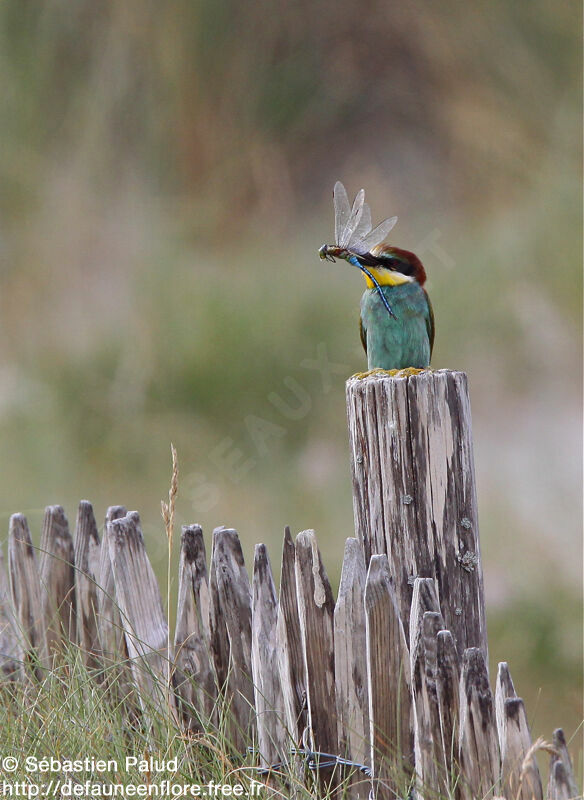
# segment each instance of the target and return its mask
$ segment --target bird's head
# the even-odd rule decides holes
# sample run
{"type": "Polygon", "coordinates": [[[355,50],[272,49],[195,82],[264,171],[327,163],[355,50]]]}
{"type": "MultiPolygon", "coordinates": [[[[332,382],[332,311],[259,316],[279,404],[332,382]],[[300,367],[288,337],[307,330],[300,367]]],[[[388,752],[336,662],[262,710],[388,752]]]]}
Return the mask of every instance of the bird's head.
{"type": "MultiPolygon", "coordinates": [[[[419,258],[412,252],[385,244],[380,244],[373,248],[369,254],[370,258],[365,257],[359,258],[375,278],[379,285],[396,285],[416,281],[421,287],[426,282],[426,274],[424,268],[419,258]]],[[[368,275],[363,273],[369,289],[375,287],[368,275]]]]}

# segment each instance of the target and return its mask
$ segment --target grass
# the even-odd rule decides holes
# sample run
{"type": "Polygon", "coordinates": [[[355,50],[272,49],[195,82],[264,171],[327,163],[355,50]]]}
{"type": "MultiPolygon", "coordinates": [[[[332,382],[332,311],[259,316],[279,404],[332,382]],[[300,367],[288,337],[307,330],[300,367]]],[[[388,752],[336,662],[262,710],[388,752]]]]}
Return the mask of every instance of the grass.
{"type": "MultiPolygon", "coordinates": [[[[164,791],[164,780],[175,786],[201,787],[199,795],[191,787],[190,796],[232,796],[255,797],[296,797],[303,800],[317,796],[327,800],[342,798],[354,781],[363,782],[363,797],[367,796],[369,780],[356,771],[323,770],[320,788],[315,774],[293,759],[289,767],[276,769],[268,775],[257,770],[257,756],[252,752],[236,753],[228,738],[229,712],[224,710],[214,725],[206,720],[204,733],[188,734],[176,726],[174,717],[146,700],[145,714],[128,715],[128,706],[122,701],[112,703],[111,688],[105,689],[85,666],[79,649],[70,644],[63,652],[62,665],[52,668],[38,684],[3,684],[0,693],[0,751],[3,757],[15,757],[20,764],[14,772],[3,771],[2,780],[13,785],[21,781],[31,786],[43,786],[50,796],[59,780],[62,786],[80,784],[136,786],[147,796],[156,796],[164,791]]],[[[554,747],[538,738],[525,757],[516,796],[520,797],[521,781],[529,781],[529,764],[536,753],[552,753],[554,747]]],[[[424,796],[433,800],[450,800],[460,779],[452,775],[452,791],[442,795],[432,787],[425,787],[424,796]]],[[[400,797],[408,797],[411,780],[390,770],[391,782],[402,787],[400,797]]],[[[119,675],[119,664],[111,669],[119,675]]],[[[107,796],[105,788],[100,796],[107,796]]]]}
{"type": "MultiPolygon", "coordinates": [[[[111,703],[112,691],[99,686],[83,664],[80,652],[71,646],[65,653],[66,666],[54,669],[37,686],[16,684],[5,691],[0,738],[2,753],[16,756],[20,761],[19,769],[11,775],[11,780],[31,780],[31,775],[26,768],[27,757],[78,760],[90,759],[116,762],[119,768],[107,773],[94,769],[74,774],[75,780],[114,781],[124,784],[159,782],[166,779],[173,782],[224,783],[236,780],[248,786],[254,773],[244,764],[236,764],[228,757],[229,749],[220,739],[220,733],[210,729],[205,736],[187,737],[175,726],[173,718],[150,704],[146,713],[130,722],[124,702],[111,703]],[[161,771],[141,770],[136,766],[125,768],[127,757],[142,759],[154,758],[160,766],[175,758],[178,766],[176,773],[162,766],[161,771]]],[[[56,777],[67,770],[61,770],[55,775],[47,775],[42,779],[56,777]]]]}
{"type": "MultiPolygon", "coordinates": [[[[142,698],[146,705],[141,714],[128,713],[133,706],[122,699],[112,702],[112,682],[97,683],[95,674],[85,667],[80,649],[68,644],[62,653],[63,664],[52,669],[37,683],[3,684],[0,693],[0,752],[19,761],[15,771],[3,771],[2,779],[11,784],[22,782],[35,786],[43,784],[50,796],[59,779],[63,785],[70,779],[74,783],[141,785],[143,792],[157,796],[155,787],[163,782],[201,787],[201,796],[225,796],[230,786],[234,796],[257,797],[273,796],[288,797],[293,788],[295,796],[301,799],[315,797],[315,777],[296,766],[272,771],[268,777],[257,770],[257,757],[253,751],[242,754],[235,751],[228,737],[231,722],[228,709],[222,709],[215,724],[206,719],[204,733],[190,734],[176,726],[176,718],[162,707],[142,698]]],[[[111,665],[108,671],[114,676],[119,675],[120,663],[111,665]]],[[[328,780],[338,785],[339,776],[328,771],[328,780]]],[[[323,789],[318,796],[333,797],[332,790],[323,789]]]]}

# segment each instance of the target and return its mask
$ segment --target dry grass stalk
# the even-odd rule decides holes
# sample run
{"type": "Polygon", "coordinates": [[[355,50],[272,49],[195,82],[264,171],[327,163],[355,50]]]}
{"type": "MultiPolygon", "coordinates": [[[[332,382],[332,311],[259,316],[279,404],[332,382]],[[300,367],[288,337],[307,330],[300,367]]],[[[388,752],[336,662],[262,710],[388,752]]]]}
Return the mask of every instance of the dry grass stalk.
{"type": "Polygon", "coordinates": [[[171,442],[172,465],[173,467],[169,495],[169,502],[161,501],[161,511],[166,530],[167,538],[171,548],[172,542],[174,530],[174,522],[175,502],[178,491],[178,478],[179,472],[178,465],[178,461],[176,449],[171,442]]]}
{"type": "Polygon", "coordinates": [[[544,751],[551,755],[558,755],[556,748],[542,737],[538,737],[527,751],[523,760],[520,774],[519,787],[517,794],[517,798],[521,797],[523,787],[525,782],[528,789],[531,789],[531,777],[533,773],[533,762],[538,751],[544,751]]]}
{"type": "Polygon", "coordinates": [[[168,648],[167,652],[168,664],[168,687],[169,709],[174,708],[171,701],[173,676],[170,628],[170,597],[171,575],[172,547],[174,535],[174,523],[176,498],[178,493],[178,479],[179,473],[177,451],[171,442],[172,468],[172,473],[168,497],[168,503],[163,500],[161,502],[161,512],[165,527],[168,545],[167,566],[167,614],[168,636],[168,648]]]}

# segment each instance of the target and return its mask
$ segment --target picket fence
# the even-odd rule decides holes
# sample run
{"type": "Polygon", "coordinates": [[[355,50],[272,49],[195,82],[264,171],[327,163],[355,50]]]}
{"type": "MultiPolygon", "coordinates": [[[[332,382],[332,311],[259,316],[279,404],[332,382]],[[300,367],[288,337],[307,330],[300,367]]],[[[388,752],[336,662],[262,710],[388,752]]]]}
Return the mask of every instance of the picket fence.
{"type": "Polygon", "coordinates": [[[507,664],[499,663],[493,693],[487,667],[487,643],[468,391],[465,373],[445,371],[375,375],[346,382],[356,535],[346,540],[340,584],[336,602],[313,531],[284,534],[278,593],[265,544],[256,544],[251,583],[236,530],[220,527],[213,532],[209,565],[201,526],[182,527],[176,626],[172,645],[158,583],[146,552],[138,514],[116,505],[108,509],[101,539],[91,503],[81,501],[73,537],[62,506],[47,507],[38,550],[34,546],[25,516],[11,516],[8,543],[8,575],[0,562],[0,666],[5,680],[39,681],[72,642],[78,645],[96,681],[105,686],[132,714],[147,717],[155,707],[193,737],[221,723],[234,750],[243,753],[253,747],[259,773],[271,787],[284,785],[290,773],[315,775],[315,791],[351,798],[375,798],[553,800],[580,798],[562,729],[554,731],[552,744],[531,741],[524,704],[516,692],[507,664]],[[545,793],[536,757],[543,748],[550,753],[550,769],[545,793]]]}

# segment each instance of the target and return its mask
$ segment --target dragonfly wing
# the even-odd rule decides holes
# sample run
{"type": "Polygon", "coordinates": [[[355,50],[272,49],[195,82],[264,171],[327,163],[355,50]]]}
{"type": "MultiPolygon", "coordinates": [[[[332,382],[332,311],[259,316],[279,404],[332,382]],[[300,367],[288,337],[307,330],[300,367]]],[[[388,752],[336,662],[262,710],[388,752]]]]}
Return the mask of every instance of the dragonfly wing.
{"type": "Polygon", "coordinates": [[[350,249],[353,241],[360,241],[368,235],[372,227],[371,212],[368,204],[364,202],[361,218],[347,245],[350,249]]]}
{"type": "Polygon", "coordinates": [[[357,242],[353,243],[351,249],[362,253],[369,252],[375,246],[384,241],[399,219],[395,216],[385,220],[378,225],[371,231],[357,242]]]}
{"type": "Polygon", "coordinates": [[[335,243],[338,243],[350,217],[351,209],[345,187],[339,180],[335,184],[333,192],[333,199],[335,215],[335,243]]]}
{"type": "Polygon", "coordinates": [[[362,188],[356,195],[349,218],[337,244],[341,247],[346,247],[353,236],[362,216],[364,203],[364,191],[362,188]]]}

